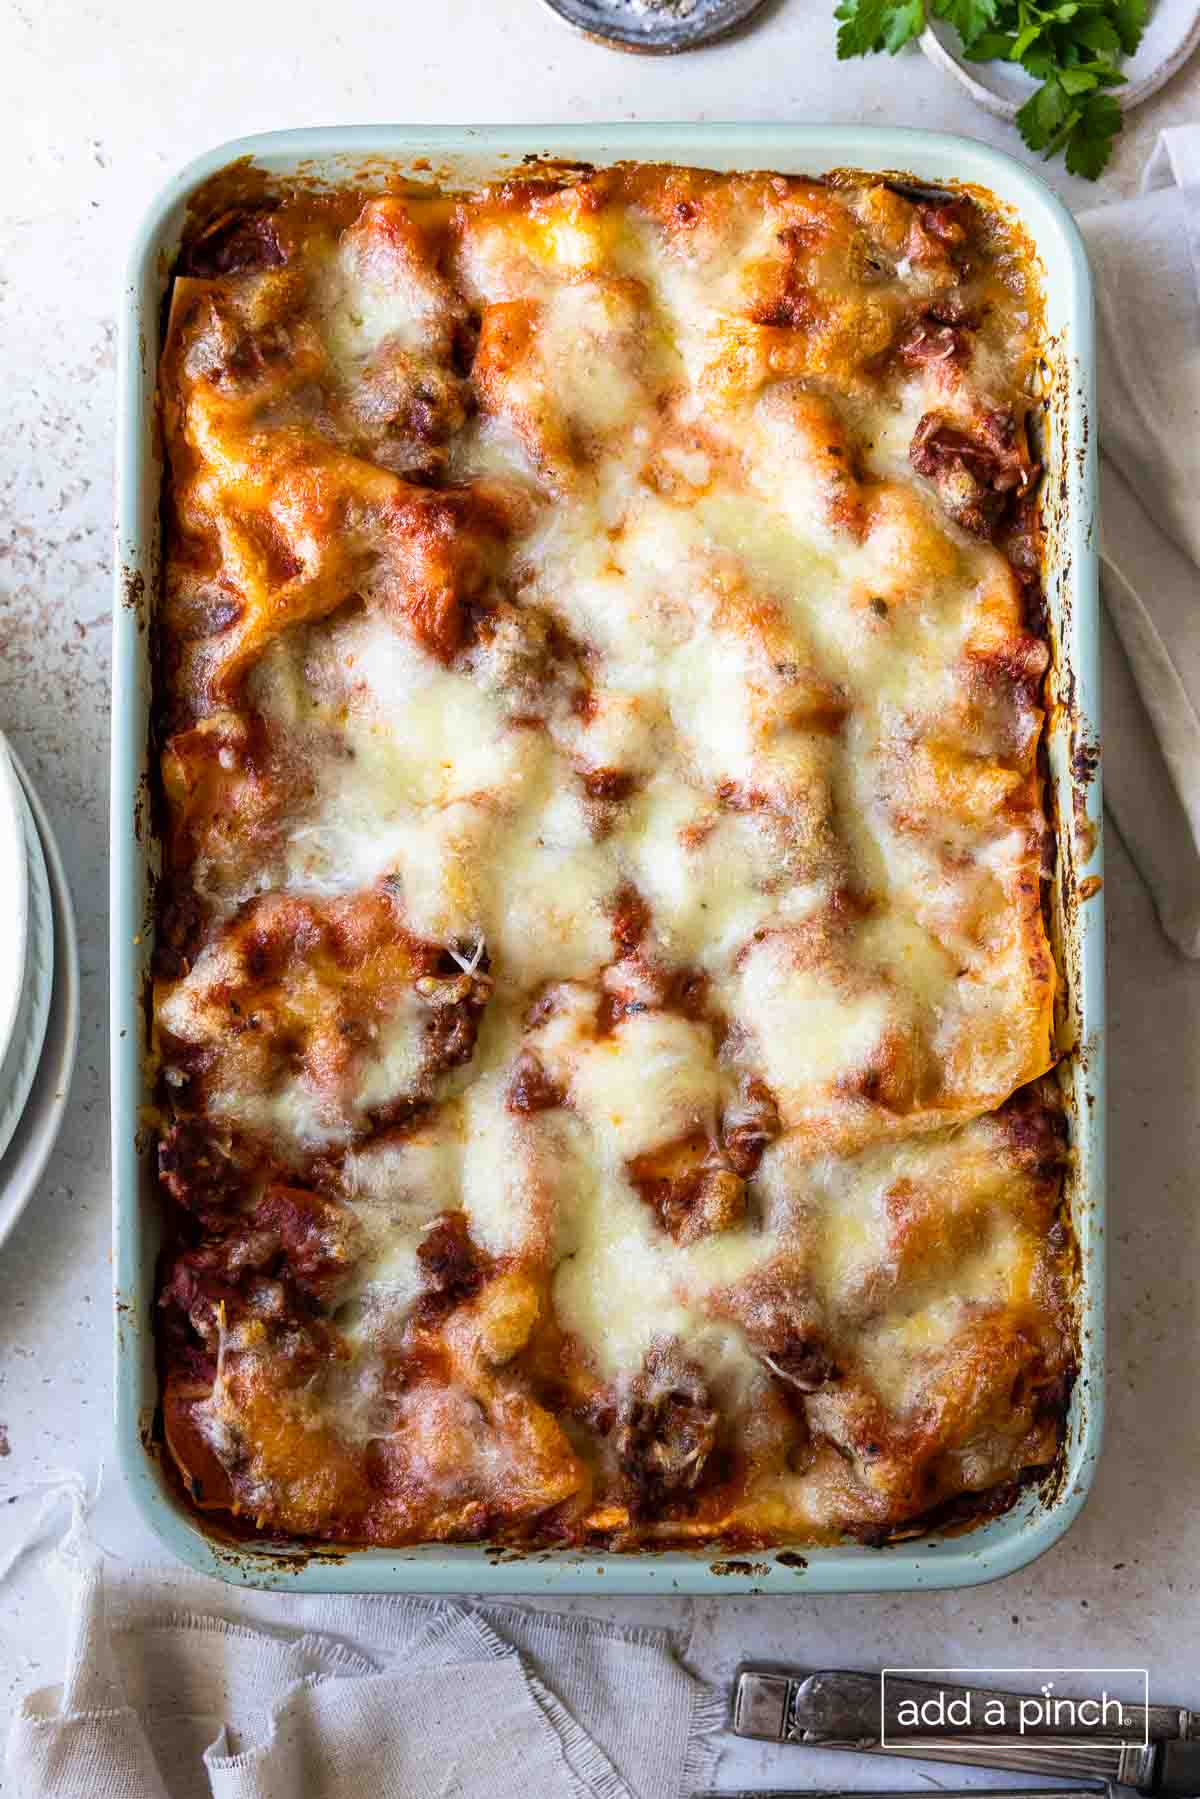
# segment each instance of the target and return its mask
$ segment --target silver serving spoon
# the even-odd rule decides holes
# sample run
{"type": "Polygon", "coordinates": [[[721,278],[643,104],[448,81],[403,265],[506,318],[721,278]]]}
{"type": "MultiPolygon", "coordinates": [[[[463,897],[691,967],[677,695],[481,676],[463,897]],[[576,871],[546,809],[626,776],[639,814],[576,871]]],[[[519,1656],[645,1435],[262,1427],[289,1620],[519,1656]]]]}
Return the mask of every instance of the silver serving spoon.
{"type": "Polygon", "coordinates": [[[557,15],[589,36],[614,48],[642,54],[666,55],[678,53],[712,42],[733,32],[768,4],[768,0],[543,0],[557,15]]]}

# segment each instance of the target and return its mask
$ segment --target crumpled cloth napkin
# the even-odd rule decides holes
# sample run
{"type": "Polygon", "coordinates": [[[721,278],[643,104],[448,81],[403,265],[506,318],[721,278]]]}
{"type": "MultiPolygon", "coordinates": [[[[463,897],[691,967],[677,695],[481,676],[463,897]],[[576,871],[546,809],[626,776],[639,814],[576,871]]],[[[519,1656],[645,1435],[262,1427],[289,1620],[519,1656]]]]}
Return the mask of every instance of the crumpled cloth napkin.
{"type": "Polygon", "coordinates": [[[1104,708],[1102,741],[1106,802],[1156,904],[1164,932],[1185,955],[1200,956],[1200,129],[1200,124],[1162,132],[1134,199],[1086,212],[1078,221],[1087,245],[1096,287],[1098,346],[1104,708]]]}
{"type": "Polygon", "coordinates": [[[17,1711],[6,1750],[7,1791],[22,1799],[660,1799],[678,1799],[711,1782],[723,1702],[683,1669],[676,1640],[665,1631],[620,1629],[590,1618],[535,1611],[515,1605],[471,1605],[422,1599],[293,1595],[239,1591],[182,1571],[125,1568],[86,1549],[56,1557],[56,1574],[71,1585],[74,1611],[65,1683],[30,1694],[17,1711]]]}

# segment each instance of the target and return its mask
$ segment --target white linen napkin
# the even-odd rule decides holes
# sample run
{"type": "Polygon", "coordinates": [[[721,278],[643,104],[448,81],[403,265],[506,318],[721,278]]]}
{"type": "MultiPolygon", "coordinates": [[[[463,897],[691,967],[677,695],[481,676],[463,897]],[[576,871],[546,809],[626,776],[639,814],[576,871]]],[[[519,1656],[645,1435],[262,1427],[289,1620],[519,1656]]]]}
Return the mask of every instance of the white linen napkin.
{"type": "Polygon", "coordinates": [[[1106,799],[1119,830],[1152,894],[1166,935],[1187,955],[1200,956],[1200,125],[1162,132],[1135,199],[1089,211],[1079,219],[1095,277],[1098,326],[1101,554],[1102,558],[1104,714],[1102,740],[1106,799]]]}
{"type": "Polygon", "coordinates": [[[6,1754],[7,1786],[17,1799],[382,1799],[678,1799],[711,1782],[723,1705],[678,1659],[679,1644],[665,1631],[620,1629],[590,1618],[534,1611],[515,1605],[471,1605],[422,1599],[292,1595],[236,1590],[181,1570],[123,1568],[85,1548],[55,1557],[54,1570],[71,1586],[74,1610],[66,1680],[25,1697],[13,1722],[6,1754]]]}

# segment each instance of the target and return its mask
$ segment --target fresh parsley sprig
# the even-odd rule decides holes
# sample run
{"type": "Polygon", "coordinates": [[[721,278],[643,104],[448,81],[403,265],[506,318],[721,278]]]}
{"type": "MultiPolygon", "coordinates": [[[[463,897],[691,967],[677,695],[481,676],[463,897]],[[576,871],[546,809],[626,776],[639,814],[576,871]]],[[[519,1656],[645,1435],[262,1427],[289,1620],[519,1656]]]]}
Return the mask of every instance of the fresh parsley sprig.
{"type": "Polygon", "coordinates": [[[1016,114],[1016,123],[1027,146],[1049,158],[1062,151],[1069,172],[1096,180],[1108,161],[1122,118],[1116,101],[1108,90],[1126,81],[1118,62],[1136,50],[1145,27],[1149,0],[987,0],[840,0],[835,15],[840,22],[837,40],[839,60],[879,51],[894,53],[924,29],[927,8],[958,32],[968,61],[1008,60],[1019,64],[1041,84],[1016,114]]]}

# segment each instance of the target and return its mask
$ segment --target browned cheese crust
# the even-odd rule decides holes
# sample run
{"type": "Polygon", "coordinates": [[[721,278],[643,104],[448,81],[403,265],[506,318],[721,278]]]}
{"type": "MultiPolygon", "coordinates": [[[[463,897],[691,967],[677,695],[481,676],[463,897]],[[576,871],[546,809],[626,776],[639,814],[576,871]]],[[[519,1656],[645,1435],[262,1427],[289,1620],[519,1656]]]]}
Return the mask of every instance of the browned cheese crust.
{"type": "Polygon", "coordinates": [[[815,179],[635,165],[518,180],[477,193],[284,191],[193,226],[173,283],[158,395],[169,464],[156,700],[163,847],[154,1002],[159,1174],[167,1225],[157,1307],[166,1445],[195,1504],[244,1528],[347,1544],[482,1540],[520,1546],[780,1545],[899,1535],[943,1508],[995,1508],[1057,1456],[1073,1371],[1065,1131],[1051,1071],[1055,971],[1044,928],[1038,478],[1026,433],[1040,333],[1037,283],[1019,234],[982,197],[925,195],[871,177],[815,179]]]}

